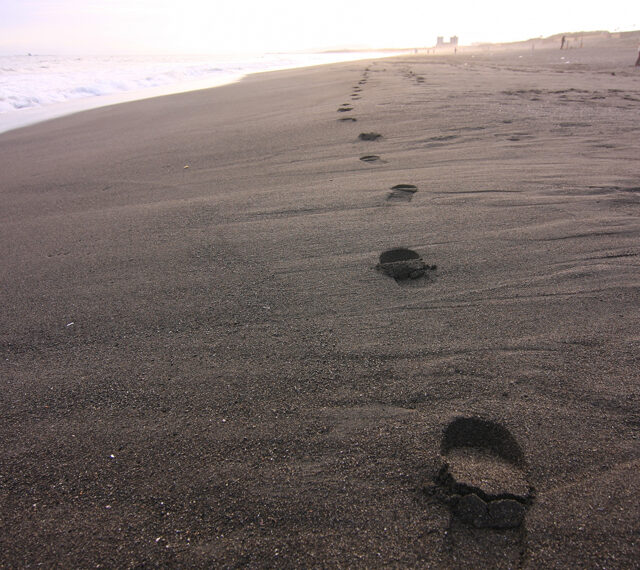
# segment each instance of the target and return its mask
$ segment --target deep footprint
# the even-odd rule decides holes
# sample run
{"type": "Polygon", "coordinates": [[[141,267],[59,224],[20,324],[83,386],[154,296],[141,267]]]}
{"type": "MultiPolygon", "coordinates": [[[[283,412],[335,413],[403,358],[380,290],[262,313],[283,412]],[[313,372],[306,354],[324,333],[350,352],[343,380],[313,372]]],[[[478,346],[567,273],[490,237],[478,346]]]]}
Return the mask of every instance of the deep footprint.
{"type": "Polygon", "coordinates": [[[393,278],[398,282],[408,280],[413,280],[425,277],[428,271],[437,269],[437,265],[430,265],[425,263],[418,253],[412,250],[404,248],[395,248],[384,252],[379,257],[379,262],[376,269],[393,278]]]}
{"type": "Polygon", "coordinates": [[[479,418],[456,418],[447,427],[444,433],[441,448],[444,463],[436,478],[436,482],[452,509],[453,514],[463,522],[479,528],[507,529],[522,526],[527,506],[533,500],[533,491],[522,470],[525,464],[523,452],[517,442],[506,428],[497,423],[479,418]]]}
{"type": "Polygon", "coordinates": [[[367,133],[360,133],[359,137],[358,138],[363,141],[374,141],[382,137],[383,136],[379,134],[374,132],[371,132],[367,133]]]}
{"type": "Polygon", "coordinates": [[[353,110],[353,107],[347,105],[347,106],[344,105],[337,109],[338,112],[345,112],[353,110]]]}
{"type": "Polygon", "coordinates": [[[356,122],[357,120],[356,118],[350,117],[341,117],[343,118],[339,118],[338,121],[345,122],[356,122]]]}
{"type": "Polygon", "coordinates": [[[367,155],[360,157],[360,160],[366,162],[376,162],[381,160],[379,156],[375,155],[367,155]]]}
{"type": "Polygon", "coordinates": [[[415,185],[407,184],[399,184],[392,187],[390,193],[387,197],[387,201],[394,202],[410,202],[417,191],[417,187],[415,185]]]}

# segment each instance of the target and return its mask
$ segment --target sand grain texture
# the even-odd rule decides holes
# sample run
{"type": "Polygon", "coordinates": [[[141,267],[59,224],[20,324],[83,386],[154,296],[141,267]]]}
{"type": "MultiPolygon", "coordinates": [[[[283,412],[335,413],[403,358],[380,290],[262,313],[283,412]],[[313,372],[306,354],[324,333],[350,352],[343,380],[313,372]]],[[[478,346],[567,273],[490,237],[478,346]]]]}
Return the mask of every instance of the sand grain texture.
{"type": "Polygon", "coordinates": [[[640,167],[638,162],[640,75],[633,67],[634,48],[613,40],[575,50],[500,51],[437,57],[415,56],[256,75],[231,86],[99,109],[0,135],[1,360],[0,566],[351,567],[631,568],[639,556],[640,312],[640,167]],[[440,466],[443,430],[455,417],[482,417],[504,426],[523,449],[522,476],[536,491],[520,529],[476,529],[455,519],[449,507],[428,491],[440,466]],[[404,286],[375,269],[381,251],[407,247],[438,268],[435,276],[404,286]],[[356,84],[362,87],[350,113],[358,122],[336,121],[336,111],[356,84]],[[401,183],[418,187],[411,200],[388,204],[389,189],[401,183]],[[363,131],[383,134],[376,142],[357,139],[363,131]],[[385,160],[372,164],[358,159],[375,154],[385,160]]]}

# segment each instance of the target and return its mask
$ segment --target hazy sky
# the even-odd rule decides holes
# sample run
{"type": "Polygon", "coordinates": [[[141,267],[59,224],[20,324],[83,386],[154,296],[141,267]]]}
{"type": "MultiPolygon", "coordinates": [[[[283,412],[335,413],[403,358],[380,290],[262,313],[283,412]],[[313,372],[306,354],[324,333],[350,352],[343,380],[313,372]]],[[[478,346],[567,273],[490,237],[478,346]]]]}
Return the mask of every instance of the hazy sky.
{"type": "Polygon", "coordinates": [[[636,0],[600,0],[596,2],[573,0],[439,0],[316,0],[66,0],[0,0],[0,53],[15,54],[30,52],[45,54],[147,54],[256,52],[356,46],[361,47],[408,47],[434,45],[436,35],[459,35],[463,44],[478,41],[509,41],[568,31],[607,29],[611,31],[637,29],[640,25],[640,2],[636,0]]]}

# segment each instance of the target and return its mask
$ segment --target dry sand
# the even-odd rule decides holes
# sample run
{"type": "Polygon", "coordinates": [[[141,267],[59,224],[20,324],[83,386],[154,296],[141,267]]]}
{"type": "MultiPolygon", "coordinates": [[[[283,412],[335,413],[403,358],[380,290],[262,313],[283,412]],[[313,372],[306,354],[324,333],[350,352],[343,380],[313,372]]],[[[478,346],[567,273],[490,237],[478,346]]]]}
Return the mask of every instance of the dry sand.
{"type": "Polygon", "coordinates": [[[1,249],[0,566],[346,567],[637,568],[640,536],[640,181],[639,142],[640,78],[634,42],[611,39],[579,49],[488,50],[433,57],[421,55],[257,75],[224,87],[95,110],[0,135],[1,249]],[[450,456],[461,474],[490,488],[520,489],[525,521],[516,529],[476,528],[458,517],[440,471],[450,456]],[[400,246],[418,253],[416,278],[398,282],[378,265],[380,253],[400,246]],[[466,435],[455,418],[473,418],[466,435]],[[360,132],[381,134],[377,140],[359,140],[360,132]]]}

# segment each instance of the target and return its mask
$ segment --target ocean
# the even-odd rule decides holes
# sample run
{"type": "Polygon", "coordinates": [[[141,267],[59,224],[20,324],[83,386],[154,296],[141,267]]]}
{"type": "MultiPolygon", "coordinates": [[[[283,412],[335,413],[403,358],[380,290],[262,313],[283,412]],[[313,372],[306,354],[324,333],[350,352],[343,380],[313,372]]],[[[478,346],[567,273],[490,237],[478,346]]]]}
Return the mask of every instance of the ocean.
{"type": "Polygon", "coordinates": [[[87,109],[132,100],[216,86],[233,82],[251,73],[310,66],[319,64],[389,56],[389,53],[369,52],[331,52],[333,53],[277,54],[246,56],[53,56],[34,55],[0,56],[0,133],[41,121],[87,109]]]}

